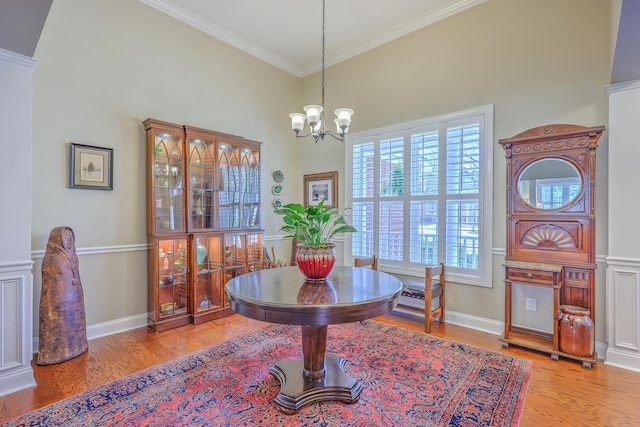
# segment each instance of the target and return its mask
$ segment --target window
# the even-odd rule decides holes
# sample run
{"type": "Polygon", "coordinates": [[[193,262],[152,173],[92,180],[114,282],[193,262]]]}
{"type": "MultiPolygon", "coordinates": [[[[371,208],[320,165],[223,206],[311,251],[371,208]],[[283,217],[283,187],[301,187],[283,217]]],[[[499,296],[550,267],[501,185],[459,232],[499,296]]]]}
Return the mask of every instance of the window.
{"type": "Polygon", "coordinates": [[[543,209],[555,209],[560,208],[568,204],[576,197],[580,190],[580,183],[575,183],[578,179],[541,179],[537,181],[537,190],[539,193],[536,199],[541,201],[539,206],[543,209]]]}
{"type": "Polygon", "coordinates": [[[492,245],[492,219],[493,105],[351,135],[347,144],[347,192],[347,203],[351,208],[352,223],[358,232],[347,236],[346,254],[353,256],[377,255],[386,270],[422,275],[424,265],[445,262],[449,273],[447,277],[456,282],[491,287],[492,245]]]}

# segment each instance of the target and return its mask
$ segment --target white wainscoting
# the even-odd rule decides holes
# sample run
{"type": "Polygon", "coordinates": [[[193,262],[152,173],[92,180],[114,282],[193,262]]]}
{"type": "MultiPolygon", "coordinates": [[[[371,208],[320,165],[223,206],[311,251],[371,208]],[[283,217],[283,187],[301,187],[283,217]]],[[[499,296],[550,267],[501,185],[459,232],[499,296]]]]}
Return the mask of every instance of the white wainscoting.
{"type": "Polygon", "coordinates": [[[640,372],[640,260],[634,259],[610,258],[607,261],[607,280],[606,289],[607,311],[607,331],[608,345],[606,363],[615,366],[640,372]]]}
{"type": "Polygon", "coordinates": [[[32,260],[25,262],[9,264],[8,263],[0,264],[0,396],[6,395],[25,388],[36,386],[31,363],[33,351],[31,337],[32,333],[33,281],[31,270],[32,266],[32,260]]]}

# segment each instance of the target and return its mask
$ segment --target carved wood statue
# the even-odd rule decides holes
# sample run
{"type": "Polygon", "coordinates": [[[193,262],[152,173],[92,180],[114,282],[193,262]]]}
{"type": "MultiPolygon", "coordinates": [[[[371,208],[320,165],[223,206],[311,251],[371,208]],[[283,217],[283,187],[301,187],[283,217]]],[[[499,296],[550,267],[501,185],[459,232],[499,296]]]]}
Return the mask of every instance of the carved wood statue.
{"type": "Polygon", "coordinates": [[[78,266],[79,262],[75,249],[75,236],[73,230],[69,227],[64,226],[55,228],[51,231],[42,265],[42,289],[39,314],[39,350],[37,356],[37,365],[48,365],[58,363],[75,357],[87,351],[86,322],[83,293],[78,266]]]}

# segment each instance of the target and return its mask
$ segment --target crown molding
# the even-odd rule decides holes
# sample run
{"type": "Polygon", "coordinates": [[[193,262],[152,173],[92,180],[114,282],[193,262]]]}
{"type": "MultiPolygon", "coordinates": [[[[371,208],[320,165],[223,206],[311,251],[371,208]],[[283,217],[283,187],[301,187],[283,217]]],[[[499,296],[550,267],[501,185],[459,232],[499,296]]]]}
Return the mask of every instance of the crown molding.
{"type": "Polygon", "coordinates": [[[617,83],[606,86],[605,87],[608,93],[623,92],[621,91],[634,90],[640,88],[640,79],[636,80],[621,82],[617,83]]]}
{"type": "Polygon", "coordinates": [[[247,53],[272,65],[298,77],[303,77],[301,74],[301,69],[288,62],[245,40],[183,9],[170,4],[163,0],[139,0],[140,2],[156,9],[195,28],[247,53]]]}
{"type": "MultiPolygon", "coordinates": [[[[195,28],[274,66],[298,77],[302,78],[321,70],[320,60],[306,67],[299,67],[259,47],[254,44],[231,33],[213,24],[186,10],[170,4],[165,0],[138,0],[142,3],[158,10],[195,28]]],[[[325,58],[325,65],[330,66],[346,60],[370,50],[436,22],[487,1],[488,0],[458,0],[452,4],[446,5],[431,13],[414,18],[384,32],[340,51],[325,58]]]]}
{"type": "MultiPolygon", "coordinates": [[[[396,39],[402,37],[420,29],[487,1],[488,0],[461,0],[445,6],[428,14],[416,17],[399,25],[340,51],[334,54],[326,56],[325,61],[326,66],[334,65],[380,46],[396,39]]],[[[321,70],[321,62],[320,61],[302,70],[302,77],[306,76],[321,70]]]]}
{"type": "Polygon", "coordinates": [[[17,53],[0,48],[0,60],[3,61],[19,65],[28,67],[34,69],[38,61],[36,59],[17,53]]]}

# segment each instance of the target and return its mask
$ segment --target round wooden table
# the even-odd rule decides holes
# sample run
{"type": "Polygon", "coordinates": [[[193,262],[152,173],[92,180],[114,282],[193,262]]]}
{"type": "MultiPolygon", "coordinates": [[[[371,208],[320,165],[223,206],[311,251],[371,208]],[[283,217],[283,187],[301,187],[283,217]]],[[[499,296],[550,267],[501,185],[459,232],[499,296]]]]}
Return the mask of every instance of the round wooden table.
{"type": "Polygon", "coordinates": [[[282,412],[292,414],[308,403],[324,400],[338,400],[353,404],[359,399],[362,389],[359,382],[345,373],[343,369],[346,362],[340,355],[326,354],[327,325],[359,321],[383,314],[393,309],[402,290],[402,283],[392,275],[369,269],[349,267],[336,267],[325,284],[305,282],[304,277],[296,266],[256,271],[233,278],[226,285],[225,290],[233,310],[242,315],[255,319],[273,323],[301,325],[303,360],[280,360],[269,372],[281,382],[281,390],[275,401],[282,412]]]}

